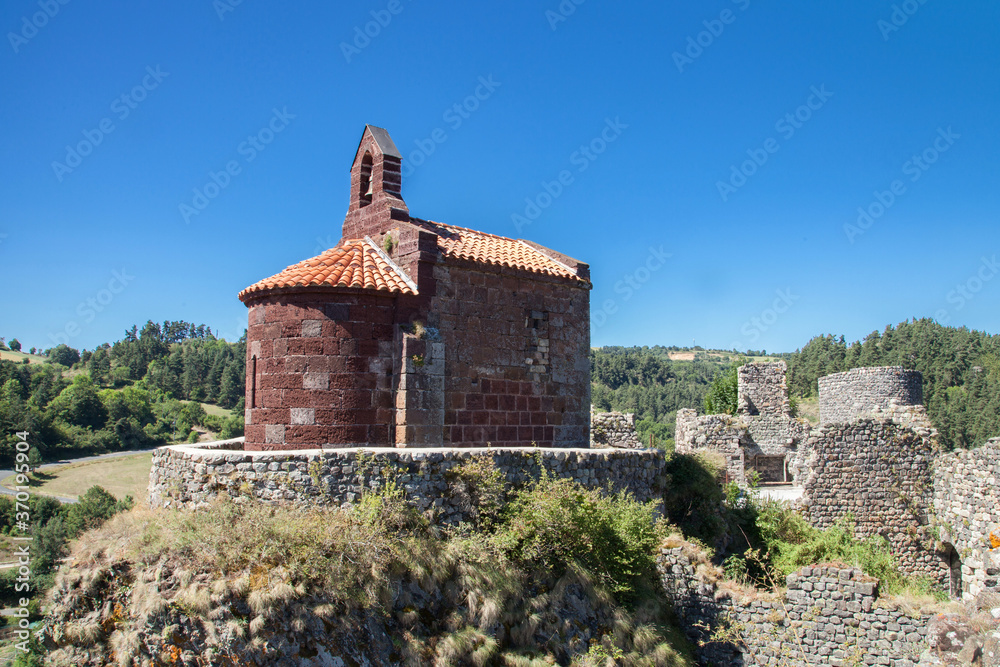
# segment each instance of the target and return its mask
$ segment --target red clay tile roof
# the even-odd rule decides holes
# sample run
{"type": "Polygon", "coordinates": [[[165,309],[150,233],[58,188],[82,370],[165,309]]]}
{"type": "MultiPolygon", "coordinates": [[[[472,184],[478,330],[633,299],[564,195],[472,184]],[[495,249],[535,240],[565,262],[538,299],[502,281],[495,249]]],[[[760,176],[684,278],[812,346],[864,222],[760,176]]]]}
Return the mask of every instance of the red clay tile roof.
{"type": "Polygon", "coordinates": [[[277,288],[315,286],[369,289],[393,293],[416,294],[416,289],[411,281],[379,252],[372,243],[366,240],[347,240],[317,256],[290,266],[278,274],[260,281],[240,292],[238,296],[241,300],[255,293],[277,288]]]}
{"type": "Polygon", "coordinates": [[[579,276],[576,271],[552,258],[522,241],[437,222],[412,219],[411,221],[435,232],[438,236],[438,247],[443,256],[467,260],[492,265],[508,267],[531,272],[589,282],[586,278],[579,276]]]}

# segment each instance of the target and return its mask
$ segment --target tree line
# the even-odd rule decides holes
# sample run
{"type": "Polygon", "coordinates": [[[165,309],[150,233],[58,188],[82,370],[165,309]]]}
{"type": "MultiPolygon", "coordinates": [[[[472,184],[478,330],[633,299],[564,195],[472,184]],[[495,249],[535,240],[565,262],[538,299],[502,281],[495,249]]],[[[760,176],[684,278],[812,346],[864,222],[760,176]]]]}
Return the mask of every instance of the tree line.
{"type": "MultiPolygon", "coordinates": [[[[822,335],[814,338],[793,353],[772,354],[788,363],[788,388],[794,406],[796,399],[817,396],[819,377],[860,367],[897,365],[922,372],[924,404],[944,446],[950,449],[976,446],[1000,434],[1000,335],[941,325],[930,319],[915,319],[868,334],[863,340],[847,343],[844,336],[822,335]]],[[[607,347],[591,350],[592,402],[598,411],[612,410],[635,413],[641,440],[647,444],[651,433],[657,446],[671,448],[677,408],[693,408],[703,412],[735,412],[736,366],[746,361],[738,352],[712,354],[695,349],[693,361],[669,360],[669,353],[681,348],[651,347],[607,347]]]]}
{"type": "Polygon", "coordinates": [[[818,395],[818,377],[859,367],[882,366],[900,366],[922,372],[924,400],[931,421],[938,429],[942,444],[949,448],[965,448],[980,445],[988,439],[1000,435],[1000,336],[962,328],[943,326],[930,319],[915,319],[871,333],[862,340],[847,343],[844,338],[831,335],[817,336],[796,352],[785,355],[788,365],[788,385],[792,395],[805,397],[818,395]]]}
{"type": "Polygon", "coordinates": [[[235,343],[215,338],[208,327],[180,321],[148,322],[140,329],[134,325],[121,340],[81,352],[62,344],[45,351],[45,364],[0,360],[0,463],[11,460],[17,431],[28,431],[36,448],[47,458],[73,456],[155,446],[178,440],[197,438],[196,425],[225,438],[243,434],[243,399],[245,383],[245,336],[235,343]],[[202,402],[231,409],[233,415],[227,418],[206,414],[202,402]]]}

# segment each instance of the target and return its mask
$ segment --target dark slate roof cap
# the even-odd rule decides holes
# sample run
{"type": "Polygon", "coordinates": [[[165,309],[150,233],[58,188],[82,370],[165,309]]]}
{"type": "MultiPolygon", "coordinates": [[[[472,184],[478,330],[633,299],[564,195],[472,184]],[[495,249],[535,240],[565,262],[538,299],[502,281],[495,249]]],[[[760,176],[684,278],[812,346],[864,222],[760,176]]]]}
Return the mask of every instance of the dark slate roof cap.
{"type": "Polygon", "coordinates": [[[402,156],[398,149],[391,138],[388,132],[383,128],[370,125],[365,126],[372,134],[382,153],[386,156],[402,159],[402,156]]]}

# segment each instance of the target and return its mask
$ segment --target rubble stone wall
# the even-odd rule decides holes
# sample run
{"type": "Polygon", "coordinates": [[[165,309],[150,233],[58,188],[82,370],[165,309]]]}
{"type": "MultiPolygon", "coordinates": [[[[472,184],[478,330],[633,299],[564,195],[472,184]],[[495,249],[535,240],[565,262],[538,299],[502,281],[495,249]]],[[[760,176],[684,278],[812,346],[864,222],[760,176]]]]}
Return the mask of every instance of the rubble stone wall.
{"type": "Polygon", "coordinates": [[[913,667],[924,650],[929,616],[912,617],[888,600],[879,599],[877,581],[863,574],[859,569],[835,564],[804,567],[787,577],[787,591],[781,594],[720,588],[712,579],[711,566],[685,547],[661,548],[657,562],[663,586],[675,609],[681,626],[696,647],[696,658],[700,665],[881,665],[913,667]]]}
{"type": "Polygon", "coordinates": [[[804,472],[803,446],[810,433],[809,425],[804,421],[780,415],[697,415],[693,409],[682,409],[677,412],[675,443],[676,451],[683,453],[693,453],[704,450],[717,452],[725,458],[728,479],[743,482],[747,471],[756,469],[764,482],[800,482],[804,472]]]}
{"type": "Polygon", "coordinates": [[[250,496],[262,501],[340,506],[358,501],[366,490],[378,489],[391,480],[402,488],[408,501],[421,511],[433,509],[439,521],[455,524],[467,518],[468,500],[454,484],[453,469],[476,458],[491,458],[510,486],[516,487],[540,476],[540,465],[556,478],[572,478],[588,488],[604,488],[610,483],[612,491],[629,490],[638,501],[662,500],[665,459],[661,450],[572,449],[560,448],[353,448],[269,452],[243,451],[240,441],[230,441],[213,446],[181,445],[162,447],[154,452],[149,488],[150,506],[201,506],[224,494],[231,497],[250,496]]]}
{"type": "Polygon", "coordinates": [[[995,438],[979,448],[953,452],[938,458],[934,466],[934,490],[933,503],[941,541],[951,545],[962,564],[954,563],[950,573],[953,593],[969,600],[989,589],[1000,594],[1000,438],[995,438]]]}
{"type": "Polygon", "coordinates": [[[922,385],[922,375],[917,371],[907,370],[900,366],[886,367],[856,368],[852,370],[823,377],[818,380],[819,392],[820,420],[821,424],[849,422],[890,410],[890,406],[914,406],[923,404],[922,385]]]}
{"type": "Polygon", "coordinates": [[[609,447],[634,449],[642,447],[635,426],[635,415],[631,413],[609,412],[597,412],[591,411],[590,447],[609,447]]]}
{"type": "Polygon", "coordinates": [[[790,404],[786,380],[787,366],[784,361],[766,363],[762,362],[746,364],[738,369],[738,414],[757,415],[791,416],[790,404]]]}
{"type": "Polygon", "coordinates": [[[803,505],[808,520],[814,526],[826,528],[851,515],[855,523],[855,535],[859,538],[881,536],[887,539],[903,570],[912,575],[926,575],[941,583],[947,580],[947,572],[941,556],[936,550],[932,521],[932,463],[939,450],[929,422],[867,419],[848,423],[825,424],[814,431],[806,444],[808,476],[805,482],[803,505]]]}

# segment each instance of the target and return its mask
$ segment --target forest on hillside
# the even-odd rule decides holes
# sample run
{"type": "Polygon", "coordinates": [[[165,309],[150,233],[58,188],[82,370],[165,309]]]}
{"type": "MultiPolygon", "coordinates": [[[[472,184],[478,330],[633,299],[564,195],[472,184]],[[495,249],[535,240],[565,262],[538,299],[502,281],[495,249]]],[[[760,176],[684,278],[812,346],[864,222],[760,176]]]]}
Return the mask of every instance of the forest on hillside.
{"type": "Polygon", "coordinates": [[[676,411],[680,408],[691,407],[701,409],[705,398],[714,380],[725,373],[732,357],[727,353],[710,353],[699,349],[689,350],[673,347],[622,347],[615,346],[592,349],[591,356],[592,403],[598,411],[615,411],[635,413],[637,430],[642,442],[648,446],[651,435],[655,446],[672,449],[676,411]],[[691,360],[670,360],[670,352],[688,352],[691,360]]]}
{"type": "Polygon", "coordinates": [[[242,435],[245,379],[245,337],[234,344],[214,337],[207,326],[169,320],[161,324],[149,321],[140,329],[134,325],[121,340],[81,353],[63,343],[43,352],[45,363],[31,363],[27,356],[19,363],[8,359],[0,360],[0,466],[10,462],[17,440],[15,432],[30,432],[32,444],[45,459],[145,448],[197,437],[196,426],[225,438],[242,435]],[[233,410],[231,418],[207,414],[202,402],[233,410]]]}
{"type": "Polygon", "coordinates": [[[895,365],[919,371],[923,374],[924,402],[931,420],[938,429],[942,443],[950,449],[976,446],[1000,434],[1000,336],[959,328],[943,326],[930,319],[919,319],[888,326],[882,332],[874,331],[863,340],[847,343],[844,338],[830,335],[815,337],[794,353],[783,355],[789,365],[788,382],[792,396],[815,396],[818,391],[817,379],[822,376],[858,367],[895,365]]]}
{"type": "MultiPolygon", "coordinates": [[[[796,352],[770,355],[787,361],[789,393],[794,399],[818,395],[818,377],[858,367],[897,365],[923,373],[924,400],[930,418],[938,429],[942,444],[949,449],[974,447],[1000,434],[1000,336],[942,325],[928,319],[907,321],[869,334],[864,340],[848,343],[843,336],[824,335],[815,337],[796,352]]],[[[658,446],[671,448],[677,408],[694,408],[704,413],[705,398],[715,380],[724,376],[730,362],[739,356],[736,352],[725,354],[694,350],[692,361],[669,359],[670,352],[681,349],[658,347],[608,347],[592,350],[592,401],[596,409],[635,413],[642,441],[647,444],[651,432],[658,446]]]]}
{"type": "MultiPolygon", "coordinates": [[[[29,431],[41,454],[49,458],[149,447],[194,437],[196,427],[227,438],[242,434],[245,378],[245,338],[233,343],[215,338],[208,327],[181,322],[148,323],[130,328],[121,340],[82,353],[63,344],[44,352],[45,364],[0,360],[0,465],[10,461],[17,431],[29,431]],[[201,403],[232,409],[232,417],[207,415],[201,403]]],[[[887,327],[853,343],[832,335],[817,336],[796,352],[774,355],[788,361],[790,394],[794,397],[816,396],[818,377],[861,366],[900,365],[923,373],[925,404],[945,446],[962,448],[978,445],[1000,434],[1000,337],[923,319],[887,327]]],[[[676,410],[686,407],[704,411],[705,399],[713,383],[724,375],[738,353],[674,347],[614,347],[592,349],[592,402],[596,409],[635,413],[642,443],[672,449],[676,410]]],[[[12,338],[11,350],[21,346],[12,338]]]]}

